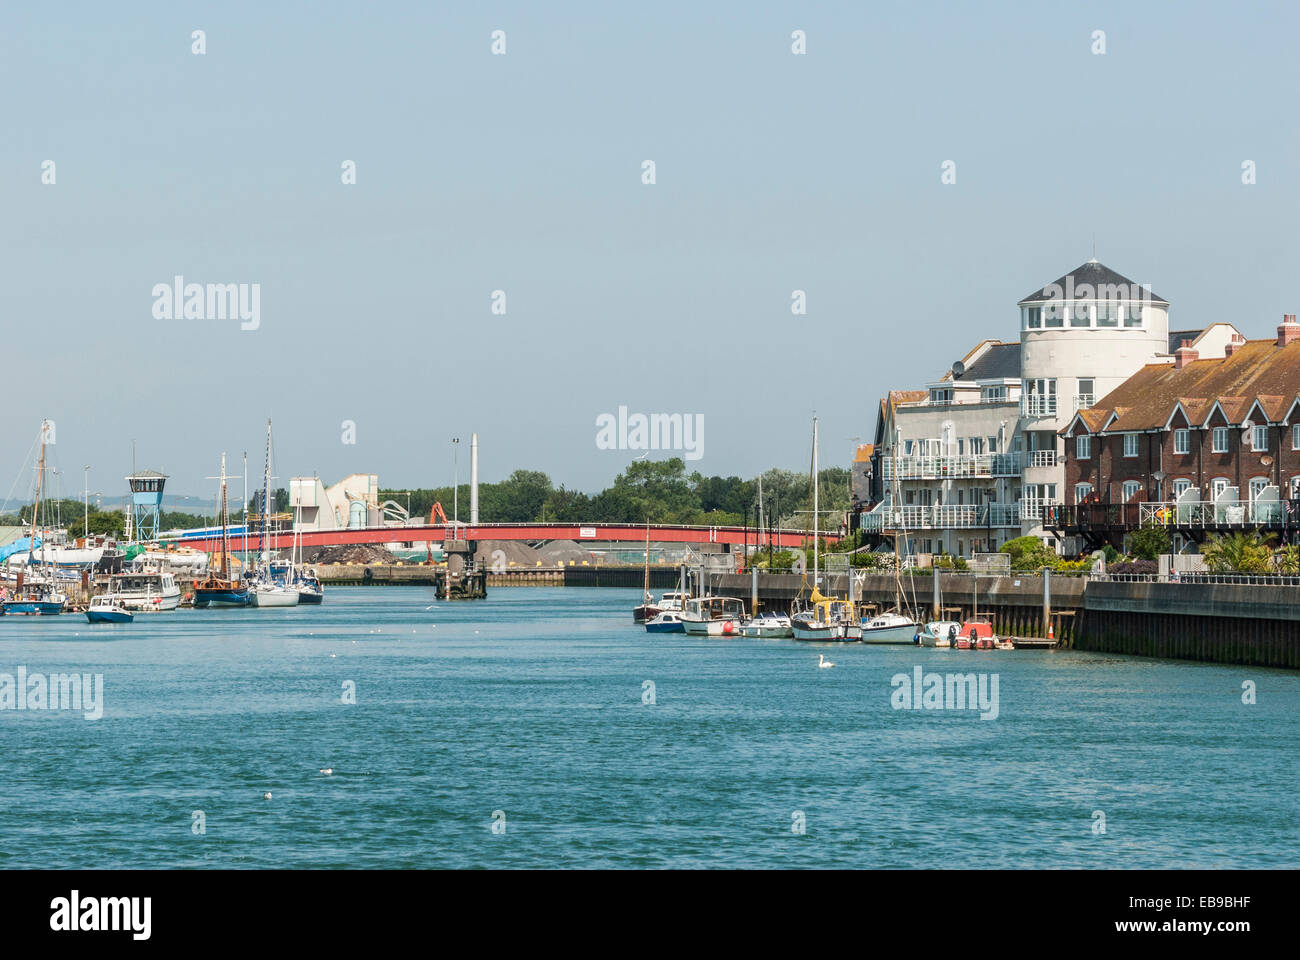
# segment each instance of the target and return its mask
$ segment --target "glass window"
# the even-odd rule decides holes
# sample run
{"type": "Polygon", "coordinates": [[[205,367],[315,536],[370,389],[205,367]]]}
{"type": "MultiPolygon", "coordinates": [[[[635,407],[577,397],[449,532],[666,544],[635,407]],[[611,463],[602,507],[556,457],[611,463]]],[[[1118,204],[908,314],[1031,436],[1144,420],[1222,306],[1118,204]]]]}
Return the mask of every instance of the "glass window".
{"type": "Polygon", "coordinates": [[[1174,433],[1174,451],[1178,454],[1186,454],[1190,452],[1190,431],[1187,429],[1177,429],[1174,433]]]}
{"type": "Polygon", "coordinates": [[[1091,455],[1091,435],[1081,435],[1076,438],[1075,443],[1076,459],[1090,459],[1091,455]]]}
{"type": "Polygon", "coordinates": [[[1293,450],[1300,449],[1300,423],[1292,426],[1292,446],[1293,450]]]}
{"type": "Polygon", "coordinates": [[[1135,433],[1127,433],[1123,435],[1123,457],[1138,457],[1138,435],[1135,433]]]}
{"type": "Polygon", "coordinates": [[[1043,315],[1043,326],[1050,328],[1058,328],[1063,326],[1063,320],[1064,306],[1061,301],[1050,301],[1042,307],[1043,315]]]}
{"type": "Polygon", "coordinates": [[[1228,452],[1229,441],[1228,440],[1228,427],[1214,427],[1212,435],[1212,452],[1217,453],[1224,453],[1228,452]]]}
{"type": "Polygon", "coordinates": [[[1256,501],[1263,492],[1269,485],[1269,482],[1267,478],[1252,478],[1249,482],[1249,494],[1251,503],[1256,501]]]}
{"type": "Polygon", "coordinates": [[[1183,478],[1178,478],[1173,481],[1172,489],[1175,499],[1179,498],[1187,490],[1191,487],[1191,483],[1189,479],[1183,478]]]}
{"type": "Polygon", "coordinates": [[[1092,492],[1092,485],[1088,483],[1084,482],[1075,485],[1074,492],[1076,504],[1084,502],[1092,492]]]}
{"type": "Polygon", "coordinates": [[[997,436],[991,436],[987,438],[988,452],[991,454],[997,454],[998,452],[997,436]]]}
{"type": "Polygon", "coordinates": [[[1134,328],[1141,327],[1143,323],[1142,304],[1127,304],[1125,307],[1124,327],[1129,328],[1134,328]]]}
{"type": "Polygon", "coordinates": [[[1263,452],[1268,450],[1268,430],[1266,425],[1256,425],[1253,431],[1253,450],[1257,452],[1263,452]]]}
{"type": "Polygon", "coordinates": [[[1117,304],[1107,302],[1098,304],[1097,326],[1101,327],[1114,328],[1119,326],[1119,309],[1117,304]]]}
{"type": "Polygon", "coordinates": [[[1227,478],[1215,478],[1212,482],[1212,498],[1217,501],[1219,497],[1229,486],[1229,482],[1227,478]]]}
{"type": "Polygon", "coordinates": [[[1122,487],[1123,497],[1123,502],[1128,503],[1141,489],[1141,482],[1131,480],[1125,482],[1122,487]]]}
{"type": "Polygon", "coordinates": [[[1042,324],[1042,307],[1030,307],[1026,309],[1026,324],[1028,328],[1034,329],[1041,328],[1042,324]]]}
{"type": "Polygon", "coordinates": [[[1080,302],[1071,304],[1069,325],[1073,327],[1086,328],[1091,326],[1091,316],[1092,306],[1084,302],[1080,302]]]}

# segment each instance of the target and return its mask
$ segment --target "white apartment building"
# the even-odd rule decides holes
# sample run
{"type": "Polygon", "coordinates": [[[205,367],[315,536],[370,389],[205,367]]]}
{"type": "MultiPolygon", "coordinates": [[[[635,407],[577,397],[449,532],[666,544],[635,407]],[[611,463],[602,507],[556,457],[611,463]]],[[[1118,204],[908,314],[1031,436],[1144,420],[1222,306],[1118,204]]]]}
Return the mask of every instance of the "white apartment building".
{"type": "Polygon", "coordinates": [[[1064,467],[1059,433],[1079,409],[1091,406],[1147,363],[1169,360],[1181,342],[1192,342],[1203,356],[1222,356],[1227,345],[1245,340],[1231,324],[1217,323],[1202,330],[1169,332],[1169,302],[1093,259],[1019,301],[1019,342],[984,340],[923,391],[893,391],[880,405],[874,445],[873,489],[878,505],[861,519],[864,531],[882,534],[905,528],[910,553],[969,555],[976,551],[995,550],[1009,538],[1037,534],[1054,547],[1073,554],[1075,545],[1059,543],[1042,528],[1043,511],[1063,501],[1064,467]]]}

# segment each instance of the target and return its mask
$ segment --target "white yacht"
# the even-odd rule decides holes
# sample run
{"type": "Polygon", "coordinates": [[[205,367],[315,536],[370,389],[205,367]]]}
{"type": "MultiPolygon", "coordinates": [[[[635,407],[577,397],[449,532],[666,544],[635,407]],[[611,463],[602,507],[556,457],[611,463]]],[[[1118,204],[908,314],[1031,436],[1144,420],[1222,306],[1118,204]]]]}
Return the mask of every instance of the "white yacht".
{"type": "Polygon", "coordinates": [[[129,611],[145,613],[174,611],[180,605],[181,591],[172,572],[147,569],[143,571],[110,575],[107,594],[129,611]]]}
{"type": "Polygon", "coordinates": [[[688,599],[681,614],[681,620],[685,634],[699,636],[712,636],[739,635],[740,622],[745,616],[744,602],[736,598],[708,596],[688,599]]]}

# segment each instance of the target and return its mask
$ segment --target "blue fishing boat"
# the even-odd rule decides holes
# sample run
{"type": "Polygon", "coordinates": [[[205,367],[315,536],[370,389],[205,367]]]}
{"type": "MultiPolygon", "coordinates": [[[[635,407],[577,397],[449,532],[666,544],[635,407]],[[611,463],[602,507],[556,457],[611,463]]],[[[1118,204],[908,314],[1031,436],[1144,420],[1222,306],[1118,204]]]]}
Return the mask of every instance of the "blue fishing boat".
{"type": "Polygon", "coordinates": [[[680,612],[670,611],[665,611],[645,622],[645,628],[648,633],[679,633],[684,632],[684,625],[681,618],[680,612]]]}
{"type": "Polygon", "coordinates": [[[87,620],[91,623],[128,623],[133,622],[134,616],[114,595],[103,595],[93,598],[86,612],[87,620]]]}

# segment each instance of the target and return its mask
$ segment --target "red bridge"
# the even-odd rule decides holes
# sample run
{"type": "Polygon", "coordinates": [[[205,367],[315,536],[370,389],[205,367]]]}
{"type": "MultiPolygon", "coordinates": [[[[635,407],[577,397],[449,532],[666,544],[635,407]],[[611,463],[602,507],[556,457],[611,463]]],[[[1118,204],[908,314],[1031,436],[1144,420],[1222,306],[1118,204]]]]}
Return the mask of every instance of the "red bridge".
{"type": "MultiPolygon", "coordinates": [[[[573,525],[544,523],[461,524],[418,525],[302,532],[300,536],[303,547],[364,544],[405,543],[441,543],[446,540],[510,540],[537,543],[556,540],[645,543],[647,533],[646,526],[610,524],[573,525]]],[[[742,545],[755,543],[756,530],[741,526],[722,526],[650,525],[649,537],[652,542],[663,543],[742,545]]],[[[812,537],[811,531],[785,529],[775,532],[762,531],[757,534],[759,544],[779,549],[800,547],[812,537]]],[[[161,538],[166,542],[210,552],[221,550],[221,537],[205,530],[194,536],[178,536],[161,538]]],[[[280,532],[270,536],[272,549],[289,548],[294,540],[292,532],[280,532]]],[[[242,547],[243,536],[231,534],[231,550],[242,547]]],[[[250,531],[247,538],[250,548],[260,540],[260,533],[250,531]]],[[[822,537],[829,543],[839,542],[839,534],[822,532],[822,537]]]]}

